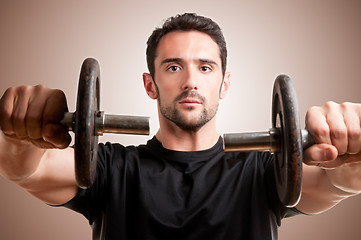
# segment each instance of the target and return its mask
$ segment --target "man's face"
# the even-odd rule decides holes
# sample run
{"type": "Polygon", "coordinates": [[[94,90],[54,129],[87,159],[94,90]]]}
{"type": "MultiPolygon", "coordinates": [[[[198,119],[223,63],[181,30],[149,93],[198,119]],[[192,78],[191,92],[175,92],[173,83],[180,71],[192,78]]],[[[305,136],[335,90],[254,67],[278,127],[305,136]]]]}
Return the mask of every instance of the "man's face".
{"type": "Polygon", "coordinates": [[[155,73],[154,78],[158,101],[159,109],[161,116],[174,123],[183,130],[188,130],[195,131],[204,125],[214,117],[217,111],[220,97],[223,77],[222,74],[220,52],[217,44],[206,34],[195,31],[184,32],[176,31],[168,34],[163,37],[159,43],[155,60],[155,73]]]}

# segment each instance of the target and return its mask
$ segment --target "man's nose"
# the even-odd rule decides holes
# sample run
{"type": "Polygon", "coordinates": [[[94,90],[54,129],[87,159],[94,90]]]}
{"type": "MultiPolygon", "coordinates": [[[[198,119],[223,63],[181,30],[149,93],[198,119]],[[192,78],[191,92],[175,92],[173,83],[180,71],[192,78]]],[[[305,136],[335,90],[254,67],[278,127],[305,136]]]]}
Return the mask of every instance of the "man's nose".
{"type": "Polygon", "coordinates": [[[185,90],[189,91],[192,90],[198,90],[198,87],[197,74],[196,70],[189,68],[185,71],[185,73],[183,81],[182,89],[185,90]]]}

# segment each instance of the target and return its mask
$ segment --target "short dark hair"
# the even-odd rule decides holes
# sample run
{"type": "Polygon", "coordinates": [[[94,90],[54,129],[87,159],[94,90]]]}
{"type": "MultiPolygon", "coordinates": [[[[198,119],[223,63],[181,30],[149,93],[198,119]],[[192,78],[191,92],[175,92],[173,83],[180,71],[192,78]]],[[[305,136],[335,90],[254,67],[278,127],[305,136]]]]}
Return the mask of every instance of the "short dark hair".
{"type": "Polygon", "coordinates": [[[156,28],[148,39],[147,44],[147,48],[146,53],[148,69],[154,80],[155,68],[154,61],[156,57],[156,53],[158,45],[162,37],[171,32],[176,31],[191,31],[193,30],[208,34],[216,43],[219,47],[222,66],[222,72],[224,77],[227,61],[227,52],[226,43],[221,29],[218,24],[213,21],[212,19],[200,16],[194,13],[187,13],[177,15],[173,17],[168,18],[164,23],[162,27],[156,28]]]}

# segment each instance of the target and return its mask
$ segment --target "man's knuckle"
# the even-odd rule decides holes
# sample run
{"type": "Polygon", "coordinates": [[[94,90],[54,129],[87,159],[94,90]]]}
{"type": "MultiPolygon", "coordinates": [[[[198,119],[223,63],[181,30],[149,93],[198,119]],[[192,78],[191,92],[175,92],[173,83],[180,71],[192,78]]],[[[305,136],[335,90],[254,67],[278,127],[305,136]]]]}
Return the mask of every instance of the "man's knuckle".
{"type": "Polygon", "coordinates": [[[331,136],[336,139],[343,139],[347,137],[347,131],[346,127],[344,127],[338,126],[340,127],[336,127],[331,130],[331,136]]]}

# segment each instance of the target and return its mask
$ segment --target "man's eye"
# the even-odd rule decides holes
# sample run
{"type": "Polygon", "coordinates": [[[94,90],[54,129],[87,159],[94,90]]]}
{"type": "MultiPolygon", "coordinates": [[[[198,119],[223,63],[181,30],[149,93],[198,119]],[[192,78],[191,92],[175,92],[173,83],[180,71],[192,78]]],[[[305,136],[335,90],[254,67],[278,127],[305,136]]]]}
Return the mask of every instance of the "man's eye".
{"type": "Polygon", "coordinates": [[[168,71],[173,72],[179,71],[180,69],[180,67],[178,66],[170,66],[168,69],[168,71]]]}
{"type": "Polygon", "coordinates": [[[203,72],[209,72],[213,70],[208,66],[203,66],[199,69],[203,72]]]}

